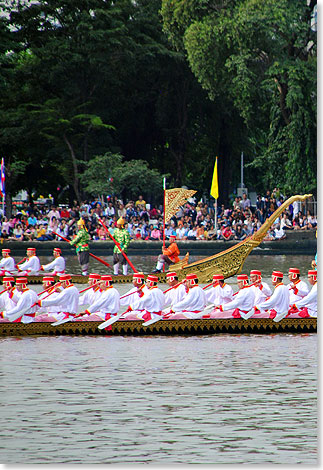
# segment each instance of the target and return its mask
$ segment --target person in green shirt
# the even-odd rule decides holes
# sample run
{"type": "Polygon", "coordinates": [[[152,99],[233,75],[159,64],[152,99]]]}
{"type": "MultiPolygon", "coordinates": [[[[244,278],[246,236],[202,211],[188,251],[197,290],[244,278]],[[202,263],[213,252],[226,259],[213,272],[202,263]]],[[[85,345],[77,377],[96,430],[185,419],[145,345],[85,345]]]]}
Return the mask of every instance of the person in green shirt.
{"type": "MultiPolygon", "coordinates": [[[[130,235],[128,231],[124,227],[126,221],[122,218],[117,219],[117,227],[114,231],[113,237],[117,241],[124,252],[127,253],[127,250],[130,243],[130,235]]],[[[123,275],[127,275],[128,271],[128,266],[126,258],[123,255],[120,249],[119,249],[116,244],[113,250],[113,255],[114,275],[119,275],[119,264],[122,264],[123,271],[123,275]]]]}
{"type": "Polygon", "coordinates": [[[75,238],[69,242],[71,246],[75,245],[77,257],[82,270],[82,275],[88,275],[89,261],[89,246],[88,242],[89,242],[91,238],[85,226],[84,220],[81,217],[77,223],[78,231],[75,238]]]}

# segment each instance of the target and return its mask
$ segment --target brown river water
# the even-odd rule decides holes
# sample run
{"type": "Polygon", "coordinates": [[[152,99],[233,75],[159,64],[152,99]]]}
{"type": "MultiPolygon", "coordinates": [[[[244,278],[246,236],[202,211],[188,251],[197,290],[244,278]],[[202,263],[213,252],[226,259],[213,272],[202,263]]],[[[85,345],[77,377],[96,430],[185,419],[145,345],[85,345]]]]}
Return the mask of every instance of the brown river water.
{"type": "MultiPolygon", "coordinates": [[[[44,337],[0,338],[0,390],[2,401],[0,435],[0,462],[6,464],[164,464],[317,464],[318,455],[317,432],[318,423],[317,396],[317,334],[232,335],[219,334],[202,336],[100,337],[44,337]]],[[[262,269],[264,279],[269,282],[272,269],[279,269],[286,273],[289,267],[300,267],[303,279],[311,261],[310,256],[249,256],[242,271],[247,273],[254,268],[262,269]]],[[[71,272],[77,272],[77,262],[72,255],[67,260],[71,272]]],[[[147,266],[147,260],[134,259],[131,259],[138,270],[147,266]]],[[[122,294],[129,289],[129,285],[116,285],[122,294]]],[[[156,258],[152,258],[146,271],[154,266],[156,258]]],[[[100,267],[93,264],[90,269],[101,273],[100,267]]],[[[236,288],[234,277],[228,281],[236,288]]]]}

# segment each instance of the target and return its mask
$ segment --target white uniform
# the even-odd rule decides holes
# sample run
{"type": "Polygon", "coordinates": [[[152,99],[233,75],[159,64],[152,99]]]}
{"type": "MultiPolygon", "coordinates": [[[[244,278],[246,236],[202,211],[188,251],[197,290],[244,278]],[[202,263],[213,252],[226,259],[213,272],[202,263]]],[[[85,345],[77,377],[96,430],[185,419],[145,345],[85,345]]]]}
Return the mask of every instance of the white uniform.
{"type": "Polygon", "coordinates": [[[84,292],[79,298],[79,306],[90,305],[92,305],[97,299],[100,295],[101,293],[99,288],[97,287],[99,286],[95,286],[95,287],[84,292]]]}
{"type": "Polygon", "coordinates": [[[276,285],[274,291],[272,295],[268,300],[257,305],[260,311],[268,310],[269,309],[273,309],[279,314],[287,313],[289,309],[289,292],[288,287],[281,283],[276,285]]]}
{"type": "Polygon", "coordinates": [[[183,300],[187,293],[186,290],[185,286],[182,284],[178,284],[177,286],[168,291],[168,292],[164,293],[165,302],[165,306],[170,306],[170,308],[166,310],[171,310],[173,305],[174,305],[183,300]]]}
{"type": "Polygon", "coordinates": [[[115,315],[118,313],[120,306],[120,295],[117,289],[111,286],[105,290],[100,292],[98,296],[96,296],[95,302],[86,309],[91,313],[95,313],[103,319],[103,320],[107,320],[111,315],[115,315]],[[109,317],[106,315],[109,314],[109,317]]]}
{"type": "Polygon", "coordinates": [[[141,288],[134,287],[126,293],[124,298],[120,298],[120,305],[125,306],[131,306],[131,311],[126,311],[122,316],[123,319],[130,319],[128,318],[135,319],[142,318],[141,315],[144,314],[144,309],[139,307],[141,298],[145,295],[147,295],[149,291],[146,285],[141,288]]]}
{"type": "Polygon", "coordinates": [[[287,287],[289,288],[290,300],[289,302],[291,306],[292,305],[303,298],[304,297],[309,293],[309,289],[306,283],[303,281],[299,279],[296,283],[289,283],[287,287]]]}
{"type": "Polygon", "coordinates": [[[69,285],[59,293],[52,295],[46,299],[41,301],[41,306],[43,307],[54,306],[52,305],[58,306],[60,312],[71,314],[77,314],[78,311],[79,293],[78,289],[73,285],[69,285]]]}
{"type": "Polygon", "coordinates": [[[311,291],[309,292],[307,296],[304,297],[300,300],[295,303],[296,307],[300,309],[301,308],[306,307],[308,311],[308,314],[312,317],[317,317],[317,283],[315,283],[312,287],[311,291]]]}
{"type": "Polygon", "coordinates": [[[13,299],[18,299],[18,301],[14,307],[4,312],[4,316],[7,317],[11,322],[21,317],[20,321],[23,323],[32,323],[36,312],[36,306],[32,306],[38,299],[36,292],[30,289],[26,289],[18,296],[14,296],[13,299]]]}
{"type": "Polygon", "coordinates": [[[238,291],[234,296],[232,301],[222,305],[223,311],[233,310],[236,309],[240,310],[244,313],[247,313],[253,308],[255,295],[254,290],[252,290],[251,286],[245,286],[238,291]]]}
{"type": "Polygon", "coordinates": [[[251,288],[254,292],[255,296],[254,302],[256,306],[257,305],[263,302],[269,297],[272,295],[272,291],[268,284],[264,282],[260,283],[262,284],[250,286],[250,290],[251,288]]]}
{"type": "Polygon", "coordinates": [[[41,265],[39,259],[36,255],[34,255],[28,259],[23,263],[19,265],[19,268],[22,272],[19,271],[19,275],[38,275],[41,268],[41,265]]]}
{"type": "Polygon", "coordinates": [[[65,260],[62,256],[58,256],[60,257],[55,258],[52,262],[45,265],[43,265],[43,267],[44,271],[48,271],[52,270],[53,271],[49,274],[56,275],[60,275],[65,273],[65,260]]]}
{"type": "Polygon", "coordinates": [[[1,311],[6,310],[11,310],[16,304],[9,295],[9,294],[8,290],[0,295],[0,309],[1,311]]]}
{"type": "Polygon", "coordinates": [[[156,318],[161,315],[162,310],[165,304],[165,297],[161,289],[156,286],[144,292],[143,296],[139,299],[136,307],[136,311],[138,311],[138,316],[137,314],[138,319],[143,319],[147,320],[149,318],[143,318],[146,313],[150,314],[151,318],[156,318]]]}
{"type": "Polygon", "coordinates": [[[231,286],[225,283],[222,285],[219,284],[205,291],[206,299],[208,303],[216,305],[220,305],[225,304],[233,300],[233,291],[231,286]]]}
{"type": "Polygon", "coordinates": [[[9,257],[2,258],[0,262],[0,274],[2,270],[3,272],[1,275],[11,274],[16,271],[15,262],[13,258],[9,256],[9,257]]]}
{"type": "Polygon", "coordinates": [[[200,286],[196,285],[191,287],[186,295],[183,299],[172,306],[172,310],[176,313],[169,316],[169,319],[172,319],[175,315],[180,314],[187,318],[193,319],[197,319],[202,317],[202,313],[205,308],[207,302],[204,290],[200,286]]]}
{"type": "MultiPolygon", "coordinates": [[[[60,319],[59,314],[61,311],[60,305],[54,304],[46,307],[42,305],[42,306],[37,312],[37,314],[45,313],[49,316],[51,316],[57,319],[60,319]]],[[[38,300],[42,300],[50,294],[50,291],[47,291],[39,295],[38,300]]],[[[51,300],[52,300],[60,293],[56,292],[53,292],[50,296],[51,300]]]]}

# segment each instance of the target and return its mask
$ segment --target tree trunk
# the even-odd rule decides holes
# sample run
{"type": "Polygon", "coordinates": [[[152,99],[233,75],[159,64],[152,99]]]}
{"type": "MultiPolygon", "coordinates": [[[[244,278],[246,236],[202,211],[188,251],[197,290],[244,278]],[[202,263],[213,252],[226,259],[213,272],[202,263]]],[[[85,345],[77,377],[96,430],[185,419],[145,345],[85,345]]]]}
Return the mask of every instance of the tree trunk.
{"type": "Polygon", "coordinates": [[[81,201],[81,200],[79,188],[79,174],[78,169],[77,162],[74,150],[71,144],[66,135],[65,133],[63,136],[65,142],[69,149],[72,161],[73,171],[73,187],[75,194],[77,200],[80,205],[81,201]]]}

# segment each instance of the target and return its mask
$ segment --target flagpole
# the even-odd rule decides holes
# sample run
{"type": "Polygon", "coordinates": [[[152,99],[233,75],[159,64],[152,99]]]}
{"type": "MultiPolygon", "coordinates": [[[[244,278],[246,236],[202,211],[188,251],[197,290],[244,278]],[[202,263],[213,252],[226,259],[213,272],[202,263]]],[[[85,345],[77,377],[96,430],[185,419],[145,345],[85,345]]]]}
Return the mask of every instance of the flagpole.
{"type": "Polygon", "coordinates": [[[166,179],[164,176],[163,181],[164,199],[164,203],[163,220],[163,248],[165,248],[165,221],[166,203],[166,179]]]}

